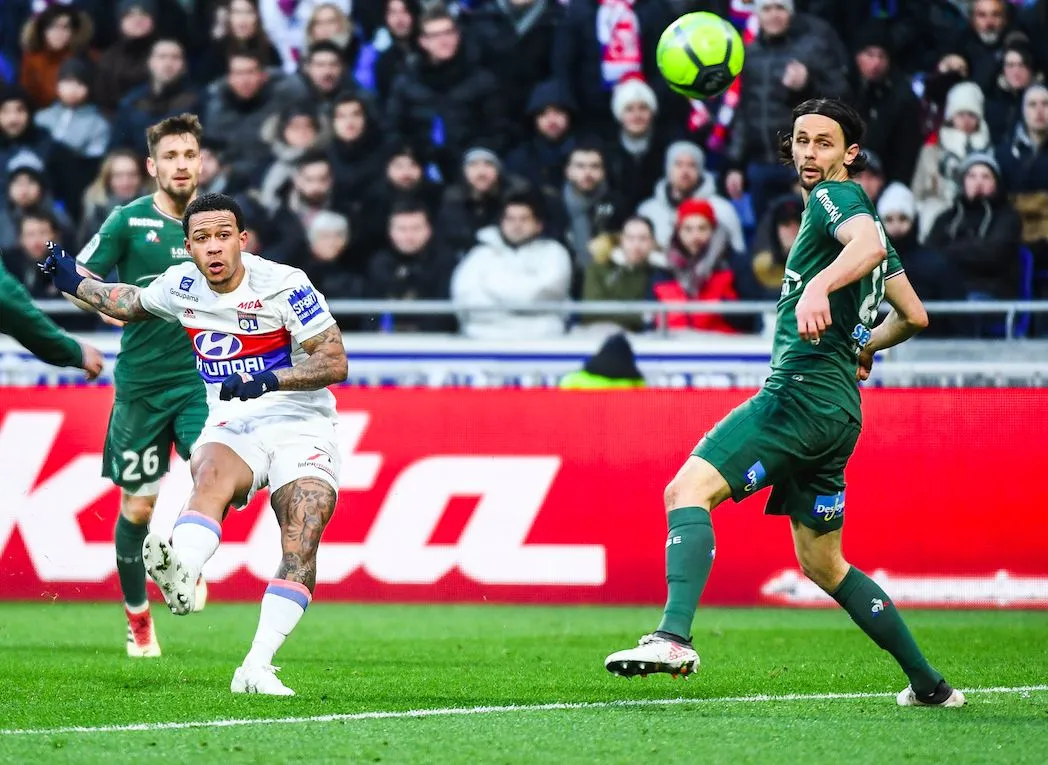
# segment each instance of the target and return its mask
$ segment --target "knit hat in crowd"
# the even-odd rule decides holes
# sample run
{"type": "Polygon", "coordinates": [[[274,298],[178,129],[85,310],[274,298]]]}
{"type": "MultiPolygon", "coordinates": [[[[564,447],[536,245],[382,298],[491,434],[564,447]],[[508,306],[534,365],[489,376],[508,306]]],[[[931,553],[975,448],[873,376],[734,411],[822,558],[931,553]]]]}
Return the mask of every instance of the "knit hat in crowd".
{"type": "Polygon", "coordinates": [[[787,10],[792,16],[795,12],[795,7],[794,0],[757,0],[756,7],[758,12],[762,11],[765,7],[775,5],[780,6],[787,10]]]}
{"type": "Polygon", "coordinates": [[[893,182],[885,188],[877,204],[877,212],[882,219],[894,214],[900,214],[911,220],[916,219],[916,203],[914,194],[908,187],[899,182],[893,182]]]}
{"type": "Polygon", "coordinates": [[[615,86],[612,96],[612,111],[615,119],[621,121],[625,110],[628,105],[639,101],[646,104],[653,112],[658,113],[658,104],[655,92],[640,76],[632,75],[624,78],[615,86]]]}
{"type": "Polygon", "coordinates": [[[984,165],[990,168],[990,169],[999,180],[1001,176],[1001,169],[999,164],[993,155],[989,153],[977,152],[968,156],[961,165],[960,174],[962,177],[973,167],[977,165],[984,165]]]}
{"type": "Polygon", "coordinates": [[[121,0],[117,5],[117,11],[116,18],[121,19],[135,8],[139,9],[144,13],[152,17],[156,18],[158,10],[157,5],[157,0],[121,0]]]}
{"type": "Polygon", "coordinates": [[[874,20],[863,24],[856,33],[854,41],[854,51],[860,52],[872,47],[880,48],[891,55],[893,47],[892,40],[886,25],[874,20]]]}
{"type": "Polygon", "coordinates": [[[717,224],[717,219],[711,203],[704,199],[687,199],[679,205],[677,215],[677,225],[680,226],[686,218],[696,215],[702,216],[708,220],[714,228],[717,224]]]}
{"type": "Polygon", "coordinates": [[[945,108],[945,119],[950,120],[957,114],[961,112],[971,112],[983,120],[984,114],[985,97],[980,87],[974,82],[967,81],[959,83],[951,88],[947,96],[945,108]]]}
{"type": "Polygon", "coordinates": [[[677,141],[667,148],[665,159],[665,173],[668,177],[676,160],[681,154],[685,154],[693,158],[701,178],[705,170],[705,156],[703,150],[695,144],[689,141],[677,141]]]}
{"type": "Polygon", "coordinates": [[[89,87],[92,81],[90,66],[82,60],[77,58],[71,58],[64,62],[59,68],[57,82],[72,80],[89,87]]]}
{"type": "Polygon", "coordinates": [[[474,161],[485,161],[493,164],[500,173],[502,169],[502,162],[496,153],[490,149],[478,146],[468,149],[463,155],[463,169],[474,161]]]}

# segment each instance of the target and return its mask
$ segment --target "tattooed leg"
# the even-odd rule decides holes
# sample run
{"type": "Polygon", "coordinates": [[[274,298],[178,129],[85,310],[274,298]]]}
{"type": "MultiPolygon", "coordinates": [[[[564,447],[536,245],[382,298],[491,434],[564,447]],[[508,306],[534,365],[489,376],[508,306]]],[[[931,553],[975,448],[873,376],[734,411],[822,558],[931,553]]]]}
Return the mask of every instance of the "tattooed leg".
{"type": "Polygon", "coordinates": [[[322,534],[334,511],[337,494],[329,484],[317,478],[304,477],[284,486],[273,493],[271,500],[281,531],[282,559],[275,578],[270,582],[263,597],[259,625],[250,652],[234,678],[232,689],[236,692],[250,692],[254,682],[272,689],[258,691],[282,696],[287,690],[273,674],[272,663],[275,653],[296,625],[310,603],[316,580],[316,555],[322,534]]]}

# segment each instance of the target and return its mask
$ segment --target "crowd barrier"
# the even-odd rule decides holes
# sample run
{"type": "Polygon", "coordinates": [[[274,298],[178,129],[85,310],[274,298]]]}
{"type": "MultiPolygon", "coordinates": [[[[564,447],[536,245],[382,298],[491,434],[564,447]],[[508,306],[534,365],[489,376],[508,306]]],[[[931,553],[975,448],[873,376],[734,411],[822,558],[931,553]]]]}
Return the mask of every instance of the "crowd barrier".
{"type": "MultiPolygon", "coordinates": [[[[320,550],[317,600],[437,602],[660,604],[664,597],[663,564],[665,527],[661,490],[699,436],[749,392],[719,390],[600,392],[497,390],[338,390],[342,461],[340,503],[320,550]]],[[[845,550],[852,561],[880,580],[899,604],[935,607],[1048,608],[1048,484],[1037,479],[1048,456],[1041,415],[1048,403],[1045,390],[873,390],[864,395],[865,428],[847,475],[845,550]]],[[[0,394],[0,599],[111,599],[119,596],[111,538],[119,492],[99,475],[101,448],[113,392],[106,388],[25,388],[0,394]]],[[[822,606],[831,601],[801,576],[792,554],[788,520],[762,516],[764,492],[737,506],[728,504],[714,512],[718,557],[704,601],[711,605],[822,606]]],[[[280,558],[277,526],[264,491],[247,508],[226,518],[222,546],[205,571],[216,600],[257,600],[280,558]]],[[[189,490],[188,468],[178,460],[164,481],[153,529],[167,533],[189,490]]]]}

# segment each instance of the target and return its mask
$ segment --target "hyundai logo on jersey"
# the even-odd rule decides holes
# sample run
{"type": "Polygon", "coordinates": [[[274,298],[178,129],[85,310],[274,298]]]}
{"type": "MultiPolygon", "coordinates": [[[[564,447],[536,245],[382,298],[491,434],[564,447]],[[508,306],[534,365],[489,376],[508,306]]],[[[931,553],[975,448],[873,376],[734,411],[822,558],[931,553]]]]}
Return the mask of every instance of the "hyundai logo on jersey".
{"type": "Polygon", "coordinates": [[[241,335],[196,329],[187,327],[197,359],[197,368],[204,382],[219,384],[231,374],[245,373],[251,374],[291,367],[291,336],[285,328],[254,335],[241,335]]]}
{"type": "Polygon", "coordinates": [[[198,354],[205,359],[214,360],[226,359],[236,355],[243,349],[243,344],[237,336],[219,332],[205,331],[196,335],[193,339],[194,346],[198,354]]]}
{"type": "Polygon", "coordinates": [[[189,291],[192,286],[194,282],[193,278],[186,276],[187,277],[182,277],[179,289],[184,292],[189,291]]]}
{"type": "Polygon", "coordinates": [[[311,286],[303,286],[292,291],[289,297],[289,303],[300,322],[304,325],[306,324],[322,311],[322,306],[314,290],[311,286]]]}

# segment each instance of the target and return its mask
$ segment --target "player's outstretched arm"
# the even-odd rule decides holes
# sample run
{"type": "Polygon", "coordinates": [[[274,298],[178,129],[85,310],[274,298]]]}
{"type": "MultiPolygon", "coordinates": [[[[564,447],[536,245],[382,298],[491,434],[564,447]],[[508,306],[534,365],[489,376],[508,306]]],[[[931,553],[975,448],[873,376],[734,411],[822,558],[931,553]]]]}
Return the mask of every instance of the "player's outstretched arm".
{"type": "Polygon", "coordinates": [[[281,390],[294,390],[303,391],[318,390],[333,384],[344,382],[348,374],[348,363],[341,333],[337,325],[333,325],[327,329],[301,342],[301,347],[310,355],[305,361],[292,367],[278,370],[275,374],[281,390]]]}
{"type": "Polygon", "coordinates": [[[129,284],[103,282],[90,278],[85,278],[77,288],[76,296],[96,310],[110,317],[127,322],[144,321],[159,318],[142,307],[141,300],[141,288],[129,284]]]}
{"type": "Polygon", "coordinates": [[[927,327],[929,323],[928,315],[922,303],[905,274],[901,272],[885,281],[885,299],[892,308],[883,322],[872,330],[869,340],[859,354],[858,379],[865,380],[869,377],[875,353],[902,343],[914,336],[927,327]]]}

